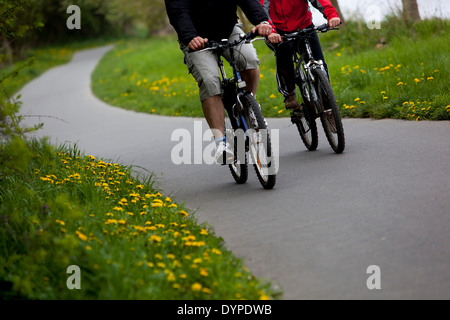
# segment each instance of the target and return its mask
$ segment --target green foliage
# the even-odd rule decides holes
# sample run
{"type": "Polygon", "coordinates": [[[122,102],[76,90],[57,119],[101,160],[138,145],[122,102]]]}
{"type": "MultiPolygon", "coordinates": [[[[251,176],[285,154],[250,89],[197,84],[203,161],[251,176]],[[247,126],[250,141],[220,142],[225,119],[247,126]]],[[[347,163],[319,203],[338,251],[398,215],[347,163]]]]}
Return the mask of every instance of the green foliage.
{"type": "Polygon", "coordinates": [[[199,225],[192,214],[153,187],[153,179],[134,175],[132,168],[83,155],[75,148],[62,147],[55,149],[45,141],[33,140],[28,144],[33,156],[25,173],[7,175],[0,180],[0,295],[4,298],[51,299],[255,299],[276,298],[278,293],[266,282],[255,278],[245,267],[242,261],[225,248],[223,240],[215,235],[213,230],[205,224],[199,225]],[[69,290],[65,284],[69,276],[65,271],[70,264],[81,267],[81,290],[69,290]]]}
{"type": "Polygon", "coordinates": [[[75,3],[68,0],[0,0],[0,59],[0,66],[7,64],[12,64],[15,59],[22,58],[25,50],[39,46],[60,43],[69,43],[82,40],[140,33],[149,34],[158,33],[162,30],[167,30],[169,25],[165,12],[164,0],[130,0],[125,2],[120,0],[80,0],[75,3]],[[68,30],[66,23],[72,13],[67,13],[67,7],[76,4],[81,10],[81,29],[68,30]]]}

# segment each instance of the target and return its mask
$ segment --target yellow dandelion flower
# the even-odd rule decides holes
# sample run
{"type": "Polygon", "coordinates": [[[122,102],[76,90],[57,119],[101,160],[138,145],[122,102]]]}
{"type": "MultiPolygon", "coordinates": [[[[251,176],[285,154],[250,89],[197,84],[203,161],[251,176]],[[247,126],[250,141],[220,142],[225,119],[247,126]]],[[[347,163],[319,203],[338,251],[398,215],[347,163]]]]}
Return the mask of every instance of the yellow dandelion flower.
{"type": "Polygon", "coordinates": [[[211,294],[212,292],[210,289],[205,287],[205,288],[202,289],[202,292],[206,294],[211,294]]]}
{"type": "Polygon", "coordinates": [[[200,275],[205,277],[208,276],[208,270],[205,268],[201,268],[200,271],[200,275]]]}
{"type": "Polygon", "coordinates": [[[173,273],[169,273],[167,277],[167,280],[171,282],[175,281],[176,279],[173,273]]]}
{"type": "Polygon", "coordinates": [[[58,220],[55,220],[56,223],[60,223],[59,224],[64,226],[66,224],[62,221],[57,219],[58,220]]]}
{"type": "Polygon", "coordinates": [[[191,286],[191,290],[195,292],[197,292],[201,290],[202,289],[202,285],[199,283],[195,283],[191,286]]]}
{"type": "Polygon", "coordinates": [[[186,211],[182,210],[179,212],[182,216],[187,217],[188,215],[188,213],[186,211]]]}
{"type": "Polygon", "coordinates": [[[434,80],[434,77],[428,77],[427,80],[434,80]]]}
{"type": "Polygon", "coordinates": [[[152,235],[149,239],[149,241],[154,241],[159,243],[159,241],[160,243],[162,239],[161,237],[156,235],[152,235]]]}
{"type": "Polygon", "coordinates": [[[202,259],[201,258],[197,258],[192,261],[194,262],[192,263],[197,264],[202,262],[202,259]]]}
{"type": "Polygon", "coordinates": [[[276,97],[276,95],[275,94],[271,94],[270,97],[271,99],[275,99],[276,97]]]}
{"type": "Polygon", "coordinates": [[[80,240],[85,241],[87,240],[87,236],[83,234],[79,231],[74,232],[76,233],[80,240]]]}
{"type": "Polygon", "coordinates": [[[361,100],[360,98],[357,98],[353,101],[357,102],[361,100]]]}
{"type": "Polygon", "coordinates": [[[172,260],[175,259],[175,255],[171,253],[170,253],[166,255],[167,258],[172,260]]]}

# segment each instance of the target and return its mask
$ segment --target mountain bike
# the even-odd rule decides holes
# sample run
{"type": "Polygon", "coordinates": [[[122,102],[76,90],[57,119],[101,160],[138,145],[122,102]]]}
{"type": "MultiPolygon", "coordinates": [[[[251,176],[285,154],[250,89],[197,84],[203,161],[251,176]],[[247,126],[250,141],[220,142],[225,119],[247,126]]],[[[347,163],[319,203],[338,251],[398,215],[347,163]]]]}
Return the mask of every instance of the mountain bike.
{"type": "Polygon", "coordinates": [[[345,139],[343,126],[339,110],[329,79],[328,74],[323,65],[323,61],[318,61],[313,58],[309,37],[315,32],[325,33],[331,30],[338,30],[338,28],[329,28],[327,23],[316,27],[305,28],[299,31],[283,35],[283,41],[294,41],[294,52],[293,59],[295,71],[295,83],[298,88],[297,93],[303,100],[303,108],[291,110],[291,122],[296,125],[302,140],[308,150],[312,151],[317,149],[318,143],[318,135],[316,121],[319,116],[328,141],[333,150],[337,153],[342,153],[345,148],[345,139]],[[302,43],[305,49],[301,50],[302,43]]]}
{"type": "Polygon", "coordinates": [[[241,78],[241,74],[238,69],[235,54],[239,54],[239,46],[245,43],[249,43],[263,38],[254,39],[257,35],[249,31],[249,33],[240,35],[239,39],[231,42],[225,39],[219,42],[215,41],[208,41],[204,49],[198,51],[211,50],[219,56],[218,63],[221,79],[222,98],[226,112],[225,121],[225,136],[233,151],[235,156],[233,162],[228,164],[232,175],[236,183],[241,184],[246,183],[248,178],[248,164],[253,164],[258,179],[264,189],[272,189],[275,185],[276,181],[277,165],[276,160],[272,155],[272,147],[267,122],[262,113],[261,108],[254,95],[250,92],[245,90],[246,84],[241,78]],[[226,49],[229,53],[229,63],[233,72],[233,77],[227,78],[223,61],[223,54],[226,49]]]}

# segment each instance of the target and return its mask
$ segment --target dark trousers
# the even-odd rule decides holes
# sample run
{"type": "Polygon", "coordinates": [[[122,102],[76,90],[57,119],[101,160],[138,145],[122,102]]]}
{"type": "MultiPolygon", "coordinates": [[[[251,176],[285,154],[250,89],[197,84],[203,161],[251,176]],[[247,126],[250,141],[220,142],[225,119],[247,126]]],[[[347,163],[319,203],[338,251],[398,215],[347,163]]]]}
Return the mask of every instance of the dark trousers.
{"type": "MultiPolygon", "coordinates": [[[[295,48],[296,42],[292,41],[289,41],[278,44],[271,44],[272,48],[274,51],[276,56],[277,78],[278,88],[281,93],[286,96],[295,90],[295,76],[293,60],[293,55],[295,48]]],[[[328,68],[324,58],[320,42],[318,35],[314,31],[311,35],[309,39],[313,56],[315,60],[322,60],[324,64],[324,67],[328,74],[328,68]]],[[[304,43],[301,41],[300,48],[301,53],[305,53],[306,49],[304,43]]],[[[284,33],[279,31],[280,35],[284,33]]]]}

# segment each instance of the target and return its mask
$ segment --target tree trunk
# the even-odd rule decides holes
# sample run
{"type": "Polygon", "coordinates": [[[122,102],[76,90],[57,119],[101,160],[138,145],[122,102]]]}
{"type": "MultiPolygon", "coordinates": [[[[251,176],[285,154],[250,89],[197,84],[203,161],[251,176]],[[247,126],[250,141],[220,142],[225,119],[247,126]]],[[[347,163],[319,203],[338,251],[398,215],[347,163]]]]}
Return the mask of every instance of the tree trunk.
{"type": "Polygon", "coordinates": [[[341,10],[340,9],[338,2],[338,0],[331,0],[331,3],[335,8],[339,14],[340,19],[343,21],[344,21],[343,14],[341,10]]]}
{"type": "Polygon", "coordinates": [[[4,46],[0,48],[0,55],[4,50],[4,57],[1,61],[0,59],[0,67],[2,67],[4,65],[12,65],[13,63],[13,59],[14,55],[13,50],[10,43],[7,38],[3,38],[0,43],[4,46]]]}
{"type": "Polygon", "coordinates": [[[402,0],[403,10],[403,14],[406,20],[409,21],[414,22],[420,20],[421,20],[420,15],[418,8],[417,0],[402,0]]]}

